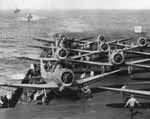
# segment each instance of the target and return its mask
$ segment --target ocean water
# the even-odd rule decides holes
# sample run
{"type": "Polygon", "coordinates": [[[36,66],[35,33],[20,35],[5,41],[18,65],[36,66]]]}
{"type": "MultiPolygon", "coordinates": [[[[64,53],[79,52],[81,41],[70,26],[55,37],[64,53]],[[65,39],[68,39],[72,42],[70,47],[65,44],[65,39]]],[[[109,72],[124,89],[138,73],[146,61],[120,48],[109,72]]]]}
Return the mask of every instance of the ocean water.
{"type": "MultiPolygon", "coordinates": [[[[115,10],[77,10],[63,11],[57,10],[59,11],[32,11],[33,21],[29,22],[26,22],[26,17],[29,11],[22,11],[18,14],[14,14],[13,11],[0,11],[0,78],[1,82],[12,81],[11,79],[17,75],[19,77],[26,72],[29,66],[30,62],[28,61],[21,61],[15,57],[20,56],[39,56],[40,50],[27,47],[29,45],[40,45],[40,43],[31,39],[34,37],[40,37],[51,38],[55,33],[60,32],[73,33],[73,36],[77,38],[80,37],[91,36],[95,36],[99,34],[104,34],[108,40],[112,40],[134,36],[134,31],[133,27],[136,25],[141,25],[145,31],[150,33],[150,11],[146,10],[138,10],[134,11],[126,10],[119,11],[115,10]]],[[[16,108],[12,109],[0,109],[0,119],[14,119],[18,118],[23,119],[31,118],[36,119],[92,119],[125,119],[130,118],[129,110],[125,109],[116,109],[104,106],[106,103],[121,102],[121,98],[119,94],[109,93],[111,92],[105,92],[107,93],[96,94],[92,100],[83,100],[74,102],[72,101],[60,100],[56,100],[52,101],[50,105],[40,105],[18,104],[16,108]]],[[[143,114],[136,115],[136,119],[146,118],[144,119],[150,118],[149,110],[141,110],[143,114]]],[[[121,76],[117,78],[125,82],[126,77],[121,76]]],[[[115,79],[117,77],[111,77],[115,79]]]]}

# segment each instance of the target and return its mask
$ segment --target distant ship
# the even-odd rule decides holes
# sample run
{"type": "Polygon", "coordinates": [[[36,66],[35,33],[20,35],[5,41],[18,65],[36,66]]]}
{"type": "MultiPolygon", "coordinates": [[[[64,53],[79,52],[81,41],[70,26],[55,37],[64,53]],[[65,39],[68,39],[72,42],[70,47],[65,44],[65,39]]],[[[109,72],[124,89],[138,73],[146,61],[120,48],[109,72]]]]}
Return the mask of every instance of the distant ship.
{"type": "Polygon", "coordinates": [[[21,10],[17,8],[14,10],[14,13],[19,13],[21,10]]]}
{"type": "Polygon", "coordinates": [[[29,15],[27,17],[27,22],[30,22],[31,21],[33,17],[32,16],[30,12],[29,15]]]}

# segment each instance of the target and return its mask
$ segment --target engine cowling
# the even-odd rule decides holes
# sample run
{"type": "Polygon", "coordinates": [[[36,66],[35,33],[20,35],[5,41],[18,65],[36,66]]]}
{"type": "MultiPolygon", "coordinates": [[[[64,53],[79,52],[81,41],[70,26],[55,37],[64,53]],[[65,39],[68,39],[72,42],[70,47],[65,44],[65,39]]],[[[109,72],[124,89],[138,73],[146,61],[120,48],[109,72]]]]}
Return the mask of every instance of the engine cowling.
{"type": "Polygon", "coordinates": [[[74,74],[70,69],[62,68],[61,69],[58,65],[58,68],[57,66],[54,72],[54,78],[57,82],[59,84],[65,86],[71,86],[74,81],[74,74]]]}
{"type": "Polygon", "coordinates": [[[57,57],[60,59],[66,59],[68,57],[68,53],[67,49],[63,48],[59,48],[56,52],[57,57]]]}
{"type": "Polygon", "coordinates": [[[72,71],[68,69],[64,69],[66,70],[62,73],[61,77],[62,83],[63,81],[64,86],[71,86],[74,80],[74,75],[72,71]]]}
{"type": "Polygon", "coordinates": [[[105,37],[104,36],[100,34],[99,36],[98,34],[97,40],[100,44],[100,42],[105,42],[105,37]]]}
{"type": "Polygon", "coordinates": [[[100,46],[99,50],[103,52],[108,52],[109,48],[109,44],[105,42],[104,42],[100,44],[100,46]]]}
{"type": "Polygon", "coordinates": [[[145,47],[143,46],[147,46],[147,39],[145,37],[141,37],[139,38],[138,38],[137,42],[138,46],[145,47]]]}
{"type": "Polygon", "coordinates": [[[120,65],[121,64],[124,62],[124,55],[122,51],[120,50],[118,51],[116,51],[111,54],[111,60],[112,64],[120,65]]]}

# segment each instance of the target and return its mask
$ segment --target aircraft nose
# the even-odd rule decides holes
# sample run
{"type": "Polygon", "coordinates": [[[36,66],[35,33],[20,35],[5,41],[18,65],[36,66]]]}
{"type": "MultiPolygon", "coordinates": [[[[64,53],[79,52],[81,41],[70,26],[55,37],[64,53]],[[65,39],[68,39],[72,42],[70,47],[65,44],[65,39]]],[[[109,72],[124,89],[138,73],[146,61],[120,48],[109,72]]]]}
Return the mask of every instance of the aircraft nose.
{"type": "Polygon", "coordinates": [[[140,42],[141,44],[145,44],[146,43],[145,39],[141,39],[140,42]]]}
{"type": "Polygon", "coordinates": [[[114,57],[115,61],[120,62],[122,60],[122,56],[120,54],[116,54],[118,55],[114,55],[116,56],[114,57]]]}
{"type": "Polygon", "coordinates": [[[65,57],[66,55],[66,54],[65,50],[60,50],[59,54],[61,57],[65,57]]]}
{"type": "Polygon", "coordinates": [[[71,84],[73,82],[74,78],[73,74],[70,72],[64,72],[62,75],[62,79],[63,83],[67,84],[71,84]]]}
{"type": "Polygon", "coordinates": [[[105,43],[101,45],[101,49],[104,51],[106,51],[108,48],[108,44],[105,43]]]}

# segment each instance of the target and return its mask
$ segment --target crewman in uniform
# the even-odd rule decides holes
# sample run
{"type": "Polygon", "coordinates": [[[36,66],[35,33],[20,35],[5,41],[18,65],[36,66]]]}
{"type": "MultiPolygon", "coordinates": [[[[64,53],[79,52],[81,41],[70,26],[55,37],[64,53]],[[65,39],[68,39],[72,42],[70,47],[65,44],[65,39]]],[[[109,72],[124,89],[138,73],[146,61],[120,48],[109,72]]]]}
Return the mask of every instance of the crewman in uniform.
{"type": "Polygon", "coordinates": [[[42,100],[42,104],[45,104],[46,103],[47,95],[46,91],[47,90],[43,89],[43,95],[42,100]]]}
{"type": "Polygon", "coordinates": [[[34,69],[35,71],[34,64],[30,64],[30,67],[25,76],[25,77],[29,78],[33,78],[32,77],[34,74],[34,69]]]}
{"type": "Polygon", "coordinates": [[[125,107],[129,106],[131,114],[134,113],[134,108],[137,103],[138,107],[140,105],[136,98],[134,98],[134,95],[131,95],[131,96],[127,101],[125,105],[125,107]]]}
{"type": "Polygon", "coordinates": [[[6,96],[9,101],[12,97],[12,93],[11,92],[7,92],[7,95],[6,96]]]}
{"type": "Polygon", "coordinates": [[[94,71],[92,69],[90,72],[90,77],[94,76],[94,71]]]}
{"type": "Polygon", "coordinates": [[[91,98],[93,97],[91,90],[88,86],[84,86],[81,88],[81,92],[80,97],[91,98]]]}
{"type": "Polygon", "coordinates": [[[51,72],[52,68],[52,65],[50,61],[48,61],[45,66],[45,68],[47,72],[51,72]]]}
{"type": "Polygon", "coordinates": [[[86,72],[85,72],[81,74],[80,79],[82,79],[86,77],[86,72]]]}
{"type": "Polygon", "coordinates": [[[87,86],[85,86],[81,88],[82,91],[87,94],[90,94],[91,92],[90,88],[87,86]]]}
{"type": "Polygon", "coordinates": [[[0,98],[0,105],[3,105],[2,96],[0,98]]]}
{"type": "Polygon", "coordinates": [[[52,57],[53,53],[52,54],[52,49],[49,49],[47,52],[47,56],[48,58],[52,57]]]}
{"type": "Polygon", "coordinates": [[[88,57],[87,55],[85,58],[86,61],[89,61],[90,59],[89,55],[88,57]]]}

